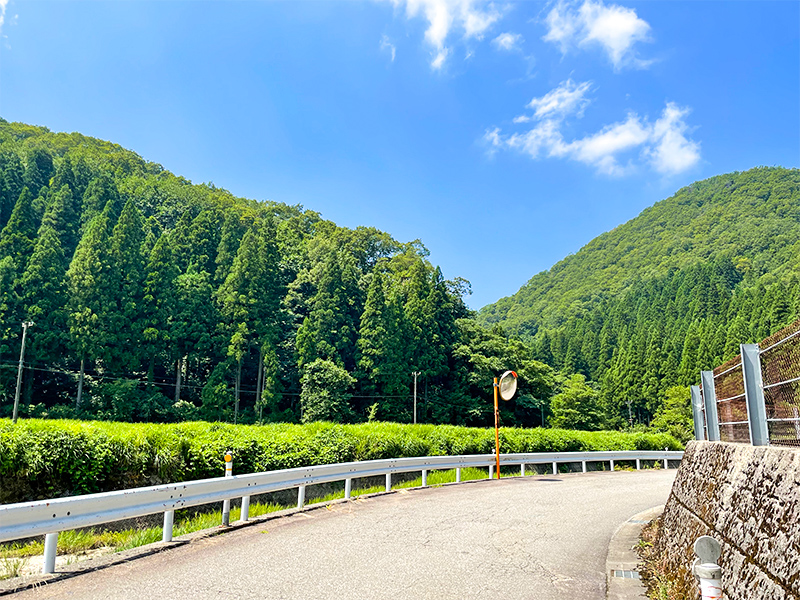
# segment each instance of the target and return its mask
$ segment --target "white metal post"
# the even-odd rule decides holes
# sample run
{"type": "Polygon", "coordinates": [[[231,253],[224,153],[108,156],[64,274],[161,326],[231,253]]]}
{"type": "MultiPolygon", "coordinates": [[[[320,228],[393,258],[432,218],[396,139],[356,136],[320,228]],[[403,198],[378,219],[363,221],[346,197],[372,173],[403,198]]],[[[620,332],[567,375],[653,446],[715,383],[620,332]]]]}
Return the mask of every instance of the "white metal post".
{"type": "Polygon", "coordinates": [[[164,511],[163,525],[162,540],[164,542],[171,542],[173,538],[173,533],[174,511],[164,511]]]}
{"type": "Polygon", "coordinates": [[[45,535],[44,554],[44,561],[42,571],[43,574],[51,574],[55,572],[55,567],[57,548],[58,532],[54,533],[49,533],[45,535]]]}
{"type": "Polygon", "coordinates": [[[641,460],[637,458],[636,461],[636,469],[639,470],[641,469],[641,460]]]}
{"type": "Polygon", "coordinates": [[[249,517],[250,496],[243,496],[241,503],[241,509],[240,520],[244,522],[244,521],[248,521],[249,517]]]}
{"type": "Polygon", "coordinates": [[[303,508],[305,501],[305,496],[306,486],[302,485],[298,487],[298,493],[297,508],[299,509],[303,508]]]}
{"type": "Polygon", "coordinates": [[[461,468],[456,468],[456,481],[457,483],[461,482],[461,468]]]}
{"type": "Polygon", "coordinates": [[[610,460],[610,470],[613,472],[615,469],[615,465],[614,460],[610,460]]]}
{"type": "Polygon", "coordinates": [[[715,387],[713,371],[701,371],[702,391],[704,400],[707,432],[709,441],[720,441],[720,434],[715,387]]]}
{"type": "Polygon", "coordinates": [[[351,478],[347,478],[345,481],[345,499],[349,500],[351,498],[352,480],[351,478]]]}
{"type": "Polygon", "coordinates": [[[742,360],[742,368],[751,444],[755,446],[765,446],[770,444],[764,394],[759,345],[755,344],[741,344],[740,349],[742,360]]]}
{"type": "Polygon", "coordinates": [[[556,462],[552,462],[552,473],[553,475],[557,475],[558,471],[557,463],[556,462]]]}
{"type": "Polygon", "coordinates": [[[427,479],[428,471],[426,470],[422,470],[422,477],[421,475],[422,481],[422,487],[426,487],[427,485],[427,479]]]}
{"type": "Polygon", "coordinates": [[[491,479],[494,477],[494,464],[490,464],[488,470],[488,478],[491,479]]]}
{"type": "Polygon", "coordinates": [[[525,463],[521,463],[520,468],[520,474],[523,478],[525,475],[525,463]]]}
{"type": "MultiPolygon", "coordinates": [[[[222,526],[229,526],[230,522],[230,499],[226,499],[223,501],[222,520],[222,526]]],[[[225,455],[225,477],[232,477],[232,455],[229,450],[225,455]]]]}
{"type": "MultiPolygon", "coordinates": [[[[666,470],[669,468],[668,463],[668,458],[665,456],[663,460],[664,469],[666,470]]],[[[667,446],[666,448],[665,446],[665,452],[669,451],[668,450],[667,446]]]]}
{"type": "Polygon", "coordinates": [[[582,461],[582,472],[585,473],[587,472],[587,461],[583,460],[585,461],[582,461]]]}
{"type": "Polygon", "coordinates": [[[385,480],[386,478],[385,485],[385,492],[389,492],[391,491],[392,483],[392,477],[391,473],[386,473],[385,480]]]}

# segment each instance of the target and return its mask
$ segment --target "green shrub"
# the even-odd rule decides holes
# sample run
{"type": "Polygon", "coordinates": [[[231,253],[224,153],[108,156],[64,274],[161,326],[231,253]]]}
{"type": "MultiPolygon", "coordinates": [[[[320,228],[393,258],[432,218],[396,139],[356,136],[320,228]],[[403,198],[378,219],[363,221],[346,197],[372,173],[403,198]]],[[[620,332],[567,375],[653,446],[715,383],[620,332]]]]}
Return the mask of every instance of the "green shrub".
{"type": "MultiPolygon", "coordinates": [[[[63,420],[23,420],[14,425],[7,419],[0,419],[0,503],[7,503],[222,476],[224,466],[223,457],[226,450],[234,453],[234,473],[247,473],[340,462],[431,455],[480,454],[493,452],[494,430],[445,425],[410,425],[377,422],[348,425],[321,422],[299,425],[281,423],[258,426],[200,422],[161,424],[63,420]]],[[[502,428],[500,434],[502,452],[550,452],[616,450],[681,449],[681,444],[668,434],[572,431],[568,430],[502,428]]]]}

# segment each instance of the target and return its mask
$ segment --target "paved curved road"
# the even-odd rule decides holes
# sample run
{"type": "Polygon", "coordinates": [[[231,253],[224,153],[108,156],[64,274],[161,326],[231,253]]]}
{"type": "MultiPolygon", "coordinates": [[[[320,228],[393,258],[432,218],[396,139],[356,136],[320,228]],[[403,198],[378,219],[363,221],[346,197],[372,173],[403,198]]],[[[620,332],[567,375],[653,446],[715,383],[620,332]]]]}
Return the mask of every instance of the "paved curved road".
{"type": "Polygon", "coordinates": [[[429,599],[600,600],[605,598],[605,560],[611,535],[620,524],[638,512],[666,502],[676,470],[527,477],[403,491],[294,514],[83,575],[14,595],[19,600],[52,598],[91,600],[320,599],[373,600],[387,598],[429,599]]]}

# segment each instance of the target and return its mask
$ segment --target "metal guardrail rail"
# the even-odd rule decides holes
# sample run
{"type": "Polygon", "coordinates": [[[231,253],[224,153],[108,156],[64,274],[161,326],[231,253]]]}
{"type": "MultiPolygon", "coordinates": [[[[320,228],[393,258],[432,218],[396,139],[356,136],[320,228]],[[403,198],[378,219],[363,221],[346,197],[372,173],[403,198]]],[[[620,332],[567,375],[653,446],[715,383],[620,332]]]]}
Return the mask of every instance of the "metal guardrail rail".
{"type": "MultiPolygon", "coordinates": [[[[242,520],[248,520],[247,508],[251,495],[298,488],[298,507],[304,506],[305,486],[342,480],[346,482],[345,497],[349,499],[352,479],[385,475],[387,492],[391,491],[391,474],[421,471],[423,486],[427,485],[427,471],[457,469],[456,481],[460,481],[460,469],[468,467],[488,468],[490,479],[493,475],[495,455],[438,456],[377,460],[313,466],[169,484],[54,499],[4,505],[0,505],[0,543],[45,534],[45,556],[44,573],[54,573],[57,536],[59,532],[164,512],[164,541],[171,541],[174,510],[234,499],[242,497],[242,520]]],[[[519,465],[524,475],[525,465],[550,464],[555,475],[559,464],[580,463],[585,473],[589,462],[609,462],[612,471],[616,462],[635,462],[638,470],[642,461],[662,461],[666,469],[669,460],[680,461],[683,455],[682,451],[605,451],[601,452],[580,452],[505,454],[500,456],[501,465],[519,465]]]]}

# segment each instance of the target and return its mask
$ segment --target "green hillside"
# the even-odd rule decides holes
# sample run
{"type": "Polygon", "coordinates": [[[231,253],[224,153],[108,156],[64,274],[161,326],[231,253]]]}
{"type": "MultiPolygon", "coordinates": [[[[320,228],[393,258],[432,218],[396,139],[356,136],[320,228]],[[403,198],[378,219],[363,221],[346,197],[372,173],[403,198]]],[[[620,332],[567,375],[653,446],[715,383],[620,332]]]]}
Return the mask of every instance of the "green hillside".
{"type": "Polygon", "coordinates": [[[599,383],[609,413],[619,419],[649,421],[670,385],[695,383],[700,368],[710,368],[738,352],[738,342],[757,341],[795,319],[800,311],[800,170],[759,167],[745,172],[717,176],[691,185],[642,212],[639,216],[594,240],[550,269],[536,275],[515,294],[480,310],[479,320],[486,325],[496,324],[533,342],[536,357],[568,372],[580,372],[599,383]]]}
{"type": "MultiPolygon", "coordinates": [[[[445,280],[420,241],[403,243],[372,227],[343,228],[302,207],[240,198],[211,184],[194,184],[116,145],[75,133],[66,134],[0,119],[0,416],[11,416],[24,321],[29,322],[21,396],[21,415],[135,421],[177,421],[198,418],[244,422],[329,420],[349,423],[375,419],[411,422],[412,371],[419,372],[419,421],[483,426],[492,422],[491,376],[511,367],[520,372],[523,398],[548,398],[552,391],[552,370],[531,358],[529,347],[478,327],[462,299],[469,283],[445,280]]],[[[542,422],[537,403],[521,401],[504,407],[504,423],[526,425],[542,422]]]]}

